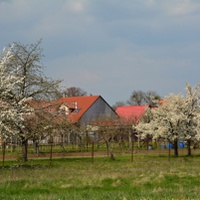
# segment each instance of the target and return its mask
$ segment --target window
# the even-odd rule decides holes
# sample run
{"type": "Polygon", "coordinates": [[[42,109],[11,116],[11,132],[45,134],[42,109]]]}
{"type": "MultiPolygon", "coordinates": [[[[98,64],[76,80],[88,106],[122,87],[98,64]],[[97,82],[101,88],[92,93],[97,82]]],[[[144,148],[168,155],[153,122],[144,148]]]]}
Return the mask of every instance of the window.
{"type": "Polygon", "coordinates": [[[73,113],[76,114],[82,109],[78,108],[76,109],[75,110],[73,113]]]}

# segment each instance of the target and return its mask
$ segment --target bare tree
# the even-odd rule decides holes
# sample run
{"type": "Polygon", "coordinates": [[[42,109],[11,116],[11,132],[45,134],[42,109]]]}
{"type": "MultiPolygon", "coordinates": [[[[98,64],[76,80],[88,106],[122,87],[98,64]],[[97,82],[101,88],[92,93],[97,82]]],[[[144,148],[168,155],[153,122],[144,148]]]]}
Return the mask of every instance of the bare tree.
{"type": "Polygon", "coordinates": [[[125,106],[127,104],[125,102],[121,101],[117,101],[112,107],[115,111],[117,107],[121,106],[125,106]]]}
{"type": "Polygon", "coordinates": [[[139,90],[140,91],[133,91],[131,95],[129,100],[126,102],[130,105],[141,105],[145,103],[146,103],[145,100],[145,93],[144,92],[139,90]]]}
{"type": "Polygon", "coordinates": [[[82,96],[88,95],[87,94],[87,92],[82,89],[78,87],[70,87],[66,89],[62,92],[62,96],[67,97],[82,96]]]}
{"type": "Polygon", "coordinates": [[[152,102],[152,101],[161,99],[161,97],[156,93],[158,92],[153,91],[149,91],[145,92],[140,90],[136,91],[133,91],[131,95],[129,100],[126,102],[130,105],[138,105],[151,104],[152,102]]]}

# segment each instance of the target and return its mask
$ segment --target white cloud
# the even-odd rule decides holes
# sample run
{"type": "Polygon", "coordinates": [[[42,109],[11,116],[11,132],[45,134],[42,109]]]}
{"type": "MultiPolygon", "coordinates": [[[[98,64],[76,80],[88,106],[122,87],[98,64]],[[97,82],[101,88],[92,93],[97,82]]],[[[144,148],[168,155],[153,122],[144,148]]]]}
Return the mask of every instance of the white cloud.
{"type": "Polygon", "coordinates": [[[166,12],[170,15],[175,16],[194,15],[198,14],[199,16],[200,6],[200,2],[197,1],[197,2],[189,0],[178,0],[174,1],[166,1],[165,8],[166,12]]]}
{"type": "Polygon", "coordinates": [[[85,11],[85,7],[84,3],[86,2],[83,1],[70,1],[69,4],[69,10],[71,10],[72,12],[79,13],[83,13],[81,12],[85,11]]]}

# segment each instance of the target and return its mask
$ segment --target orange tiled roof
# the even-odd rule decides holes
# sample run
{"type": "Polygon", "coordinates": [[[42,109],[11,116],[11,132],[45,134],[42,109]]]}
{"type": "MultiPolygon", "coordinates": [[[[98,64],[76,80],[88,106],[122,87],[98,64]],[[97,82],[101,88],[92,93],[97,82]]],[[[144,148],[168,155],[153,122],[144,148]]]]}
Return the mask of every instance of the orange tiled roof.
{"type": "Polygon", "coordinates": [[[128,121],[133,121],[137,123],[138,123],[140,119],[143,115],[144,114],[147,107],[148,106],[120,106],[116,109],[116,113],[120,116],[120,118],[124,119],[128,121]]]}
{"type": "Polygon", "coordinates": [[[66,105],[70,103],[73,103],[76,107],[73,112],[70,113],[68,117],[68,120],[71,122],[78,122],[83,115],[92,105],[100,96],[78,96],[76,97],[66,97],[59,99],[60,104],[61,103],[65,103],[66,105]]]}

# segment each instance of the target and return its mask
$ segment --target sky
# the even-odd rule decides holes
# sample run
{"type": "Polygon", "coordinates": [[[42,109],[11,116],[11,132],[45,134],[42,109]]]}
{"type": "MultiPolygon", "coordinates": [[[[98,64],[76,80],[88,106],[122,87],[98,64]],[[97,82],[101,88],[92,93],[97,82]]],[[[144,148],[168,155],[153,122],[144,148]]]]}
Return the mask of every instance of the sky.
{"type": "Polygon", "coordinates": [[[200,0],[106,0],[0,0],[0,48],[1,50],[14,42],[19,42],[25,44],[33,44],[42,39],[43,54],[45,55],[42,62],[45,67],[45,75],[54,79],[59,79],[63,80],[61,85],[62,89],[68,88],[73,86],[83,88],[88,94],[97,95],[101,95],[111,106],[120,101],[127,101],[130,97],[133,91],[141,90],[145,92],[150,91],[156,91],[162,98],[170,93],[179,93],[184,91],[186,82],[188,82],[193,86],[200,82],[200,0]]]}

